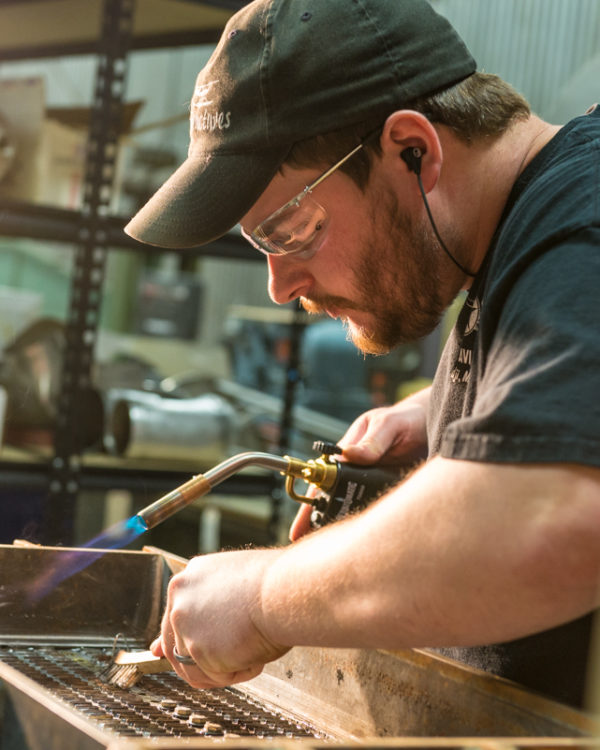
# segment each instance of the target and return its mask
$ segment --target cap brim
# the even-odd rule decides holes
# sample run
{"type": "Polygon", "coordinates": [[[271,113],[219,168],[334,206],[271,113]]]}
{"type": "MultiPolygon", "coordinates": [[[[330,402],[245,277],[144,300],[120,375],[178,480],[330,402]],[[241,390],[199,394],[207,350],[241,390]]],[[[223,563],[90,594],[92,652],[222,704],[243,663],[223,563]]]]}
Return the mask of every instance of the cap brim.
{"type": "Polygon", "coordinates": [[[249,154],[190,155],[185,161],[139,211],[125,227],[125,232],[133,238],[145,243],[167,248],[182,248],[203,245],[222,236],[239,222],[264,191],[287,154],[270,150],[266,152],[255,151],[249,154]]]}

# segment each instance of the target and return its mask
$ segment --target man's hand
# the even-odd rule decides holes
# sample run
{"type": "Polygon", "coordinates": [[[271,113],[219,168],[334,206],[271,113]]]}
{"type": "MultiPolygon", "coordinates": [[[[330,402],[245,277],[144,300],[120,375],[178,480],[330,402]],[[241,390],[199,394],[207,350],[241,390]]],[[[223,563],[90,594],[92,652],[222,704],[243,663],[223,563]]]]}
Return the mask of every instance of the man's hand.
{"type": "MultiPolygon", "coordinates": [[[[427,455],[426,410],[430,389],[426,389],[392,406],[375,408],[362,414],[352,423],[343,437],[337,442],[342,449],[342,459],[359,464],[411,464],[427,455]]],[[[312,509],[311,505],[302,505],[290,527],[289,537],[291,541],[296,541],[311,531],[310,518],[312,509]]]]}
{"type": "Polygon", "coordinates": [[[409,463],[425,457],[427,453],[426,412],[424,405],[417,400],[408,399],[388,407],[380,407],[365,412],[354,421],[338,444],[343,448],[343,455],[346,460],[361,464],[370,464],[377,463],[388,464],[409,463]]]}
{"type": "Polygon", "coordinates": [[[227,685],[251,679],[261,672],[264,664],[284,654],[289,648],[271,642],[264,632],[261,608],[261,587],[265,569],[280,552],[276,550],[254,550],[222,553],[193,558],[183,572],[176,575],[170,580],[166,609],[163,618],[161,636],[150,646],[153,654],[167,657],[177,673],[194,687],[207,688],[227,685]],[[183,665],[174,656],[175,647],[179,655],[189,655],[194,659],[195,665],[183,665]]]}

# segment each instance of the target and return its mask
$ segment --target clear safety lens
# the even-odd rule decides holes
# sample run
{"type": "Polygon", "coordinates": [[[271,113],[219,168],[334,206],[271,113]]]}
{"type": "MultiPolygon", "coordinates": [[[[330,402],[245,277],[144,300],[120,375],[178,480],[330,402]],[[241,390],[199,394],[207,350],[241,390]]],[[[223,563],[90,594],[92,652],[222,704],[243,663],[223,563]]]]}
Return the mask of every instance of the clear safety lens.
{"type": "Polygon", "coordinates": [[[303,193],[270,216],[253,231],[251,237],[261,249],[268,253],[275,254],[302,254],[303,258],[311,257],[318,249],[324,238],[324,231],[327,220],[326,210],[316,202],[309,193],[303,193]]]}

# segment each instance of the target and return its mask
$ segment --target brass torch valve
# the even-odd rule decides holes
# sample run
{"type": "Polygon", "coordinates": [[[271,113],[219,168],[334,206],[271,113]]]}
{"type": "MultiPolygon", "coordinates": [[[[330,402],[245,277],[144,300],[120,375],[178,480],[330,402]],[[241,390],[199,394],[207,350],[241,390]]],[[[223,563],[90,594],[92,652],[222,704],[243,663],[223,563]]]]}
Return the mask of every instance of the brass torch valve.
{"type": "Polygon", "coordinates": [[[330,457],[335,454],[341,454],[342,449],[333,443],[316,440],[313,444],[313,449],[321,452],[321,456],[316,459],[303,460],[288,456],[283,456],[289,463],[287,470],[283,472],[286,476],[285,489],[289,496],[296,501],[313,505],[316,499],[297,493],[294,486],[296,479],[300,479],[328,493],[335,485],[338,478],[338,464],[330,457]]]}
{"type": "Polygon", "coordinates": [[[321,453],[320,458],[301,461],[285,456],[289,463],[288,467],[283,473],[287,474],[285,489],[292,499],[312,505],[311,526],[317,528],[348,515],[359,511],[375,500],[387,489],[400,481],[407,471],[407,467],[364,466],[333,459],[332,456],[342,454],[342,449],[336,444],[318,441],[313,444],[313,448],[321,453]],[[297,493],[294,486],[297,477],[318,488],[320,492],[314,497],[297,493]]]}

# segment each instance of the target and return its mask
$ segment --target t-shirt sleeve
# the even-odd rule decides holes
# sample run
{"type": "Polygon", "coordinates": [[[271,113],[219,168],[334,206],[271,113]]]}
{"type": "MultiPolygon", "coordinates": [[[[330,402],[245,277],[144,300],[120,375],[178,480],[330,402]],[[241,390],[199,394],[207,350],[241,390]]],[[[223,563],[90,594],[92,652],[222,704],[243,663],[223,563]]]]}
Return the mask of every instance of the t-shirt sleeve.
{"type": "Polygon", "coordinates": [[[502,462],[573,462],[600,466],[600,227],[591,226],[565,237],[543,252],[522,271],[508,293],[492,289],[482,311],[481,334],[489,336],[490,346],[485,361],[481,365],[481,379],[470,415],[456,420],[447,426],[441,439],[440,454],[449,457],[502,462]],[[485,307],[494,313],[486,318],[485,307]]]}

